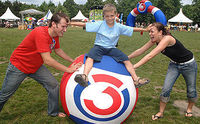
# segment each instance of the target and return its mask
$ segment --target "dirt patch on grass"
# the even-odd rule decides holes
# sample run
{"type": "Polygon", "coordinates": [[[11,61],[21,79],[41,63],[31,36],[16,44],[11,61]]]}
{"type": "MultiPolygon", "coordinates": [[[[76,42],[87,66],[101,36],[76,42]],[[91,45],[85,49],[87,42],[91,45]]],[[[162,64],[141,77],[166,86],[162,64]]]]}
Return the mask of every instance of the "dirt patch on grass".
{"type": "MultiPolygon", "coordinates": [[[[181,114],[185,114],[185,112],[187,108],[188,102],[183,100],[176,100],[176,102],[175,100],[173,104],[174,106],[179,108],[179,113],[181,114]]],[[[200,109],[198,107],[194,106],[193,107],[192,111],[193,115],[193,116],[200,117],[200,109]]]]}
{"type": "Polygon", "coordinates": [[[0,64],[3,64],[9,62],[7,61],[0,61],[0,64]]]}
{"type": "Polygon", "coordinates": [[[155,86],[155,90],[160,89],[162,89],[162,86],[155,86]]]}
{"type": "Polygon", "coordinates": [[[56,76],[60,75],[60,73],[54,73],[51,75],[56,76]]]}
{"type": "Polygon", "coordinates": [[[5,57],[0,57],[0,64],[3,64],[8,62],[8,60],[7,62],[5,57]]]}

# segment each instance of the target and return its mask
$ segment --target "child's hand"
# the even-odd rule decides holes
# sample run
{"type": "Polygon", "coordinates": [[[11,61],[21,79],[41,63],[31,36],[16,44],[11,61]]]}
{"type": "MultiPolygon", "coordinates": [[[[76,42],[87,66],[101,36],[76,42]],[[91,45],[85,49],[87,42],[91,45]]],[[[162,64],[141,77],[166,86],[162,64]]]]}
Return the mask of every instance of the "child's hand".
{"type": "Polygon", "coordinates": [[[147,32],[151,30],[150,29],[152,25],[151,23],[149,26],[148,24],[148,27],[146,29],[147,32]]]}

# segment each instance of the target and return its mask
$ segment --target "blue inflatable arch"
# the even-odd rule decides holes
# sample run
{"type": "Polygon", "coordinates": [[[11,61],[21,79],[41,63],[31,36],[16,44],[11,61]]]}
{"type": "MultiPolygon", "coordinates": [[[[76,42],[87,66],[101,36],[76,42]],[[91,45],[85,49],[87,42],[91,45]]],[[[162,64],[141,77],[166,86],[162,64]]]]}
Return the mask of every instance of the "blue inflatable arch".
{"type": "Polygon", "coordinates": [[[141,14],[149,12],[149,13],[153,14],[156,20],[156,22],[159,22],[166,26],[167,25],[167,21],[165,16],[163,12],[158,8],[154,6],[152,6],[152,3],[150,1],[146,0],[141,0],[139,3],[138,1],[137,8],[134,8],[129,14],[127,18],[126,25],[134,27],[135,25],[135,19],[137,15],[141,13],[141,14]]]}

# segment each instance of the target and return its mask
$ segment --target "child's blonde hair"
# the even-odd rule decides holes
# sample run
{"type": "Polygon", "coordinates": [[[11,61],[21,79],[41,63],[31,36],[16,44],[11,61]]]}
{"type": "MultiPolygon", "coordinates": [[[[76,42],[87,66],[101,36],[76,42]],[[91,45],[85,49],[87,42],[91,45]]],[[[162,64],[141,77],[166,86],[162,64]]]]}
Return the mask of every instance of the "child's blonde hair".
{"type": "Polygon", "coordinates": [[[117,9],[116,9],[115,5],[111,4],[105,4],[103,8],[103,13],[104,15],[106,11],[107,12],[114,11],[115,15],[117,13],[117,9]]]}

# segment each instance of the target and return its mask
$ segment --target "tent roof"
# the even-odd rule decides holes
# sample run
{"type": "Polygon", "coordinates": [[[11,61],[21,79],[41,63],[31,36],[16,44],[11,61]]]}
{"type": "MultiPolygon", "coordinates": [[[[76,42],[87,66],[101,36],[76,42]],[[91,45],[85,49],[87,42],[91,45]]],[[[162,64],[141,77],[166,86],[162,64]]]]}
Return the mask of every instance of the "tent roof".
{"type": "Polygon", "coordinates": [[[79,10],[78,14],[70,20],[80,20],[89,19],[85,17],[80,10],[79,10]]]}
{"type": "Polygon", "coordinates": [[[51,19],[51,18],[53,15],[51,11],[49,9],[47,13],[43,18],[45,19],[49,19],[47,20],[51,19]]]}
{"type": "Polygon", "coordinates": [[[9,8],[9,6],[6,11],[0,18],[0,19],[11,20],[19,20],[20,18],[14,15],[9,8]]]}
{"type": "Polygon", "coordinates": [[[26,9],[28,10],[21,11],[18,13],[23,14],[45,14],[45,13],[35,9],[26,9]]]}
{"type": "Polygon", "coordinates": [[[179,22],[188,23],[192,23],[193,21],[188,18],[183,14],[182,9],[181,7],[180,10],[178,14],[172,18],[167,21],[170,22],[179,22]]]}
{"type": "Polygon", "coordinates": [[[50,20],[53,15],[51,11],[49,10],[51,9],[49,9],[46,15],[37,21],[42,21],[40,20],[45,21],[50,20]]]}

